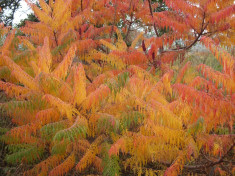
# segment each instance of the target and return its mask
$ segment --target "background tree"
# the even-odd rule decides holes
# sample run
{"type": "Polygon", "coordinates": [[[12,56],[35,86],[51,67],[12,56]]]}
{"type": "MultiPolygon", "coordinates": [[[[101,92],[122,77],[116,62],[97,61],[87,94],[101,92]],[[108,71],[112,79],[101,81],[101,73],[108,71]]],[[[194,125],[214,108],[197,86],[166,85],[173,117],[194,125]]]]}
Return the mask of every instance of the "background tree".
{"type": "MultiPolygon", "coordinates": [[[[7,26],[12,26],[13,21],[14,19],[14,15],[16,11],[20,8],[20,2],[23,0],[1,0],[0,3],[0,8],[3,10],[0,12],[0,16],[1,22],[2,22],[7,26]]],[[[26,19],[22,19],[20,23],[15,25],[19,28],[25,25],[25,21],[38,21],[34,14],[35,13],[31,13],[27,15],[26,19]]],[[[36,3],[39,7],[39,4],[36,0],[36,3]]],[[[48,3],[49,1],[47,0],[46,2],[48,3]]]]}
{"type": "Polygon", "coordinates": [[[15,12],[16,12],[20,5],[21,0],[1,0],[0,3],[0,7],[2,10],[0,13],[0,21],[4,23],[4,24],[8,26],[12,26],[12,24],[14,17],[15,12]]]}

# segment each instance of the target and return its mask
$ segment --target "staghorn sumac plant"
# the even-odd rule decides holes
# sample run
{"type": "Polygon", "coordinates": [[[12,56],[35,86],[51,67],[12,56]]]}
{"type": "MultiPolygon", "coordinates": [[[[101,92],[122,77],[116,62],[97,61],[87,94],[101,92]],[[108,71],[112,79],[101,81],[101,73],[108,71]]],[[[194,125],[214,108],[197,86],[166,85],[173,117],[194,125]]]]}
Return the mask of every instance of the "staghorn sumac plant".
{"type": "Polygon", "coordinates": [[[229,35],[234,30],[233,19],[234,6],[233,1],[184,0],[176,1],[171,0],[155,1],[125,0],[121,1],[113,0],[59,0],[47,2],[40,0],[40,8],[27,0],[40,22],[29,22],[19,30],[25,35],[16,37],[14,31],[1,26],[3,33],[0,59],[0,87],[11,100],[0,104],[1,113],[11,118],[15,126],[8,130],[3,129],[1,140],[7,144],[8,152],[5,158],[6,163],[10,165],[23,165],[28,167],[22,171],[26,175],[83,175],[87,174],[120,175],[164,175],[168,176],[191,173],[216,174],[231,173],[231,156],[234,146],[233,126],[235,110],[234,93],[235,89],[234,74],[234,57],[221,47],[225,45],[229,47],[235,45],[229,35]],[[202,42],[214,55],[223,68],[221,72],[203,64],[195,66],[188,60],[186,52],[199,41],[202,42]],[[136,34],[131,31],[136,28],[140,29],[136,34]]]}

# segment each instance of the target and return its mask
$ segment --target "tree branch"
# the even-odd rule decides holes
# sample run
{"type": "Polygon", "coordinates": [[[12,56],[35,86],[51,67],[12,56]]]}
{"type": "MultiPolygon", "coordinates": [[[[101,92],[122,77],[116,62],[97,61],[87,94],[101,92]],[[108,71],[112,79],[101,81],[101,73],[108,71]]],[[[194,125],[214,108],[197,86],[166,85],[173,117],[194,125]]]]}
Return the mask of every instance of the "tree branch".
{"type": "Polygon", "coordinates": [[[89,77],[86,73],[86,78],[88,79],[91,84],[92,82],[91,78],[89,78],[89,77]]]}
{"type": "Polygon", "coordinates": [[[129,25],[126,36],[125,37],[125,41],[126,43],[130,32],[131,26],[133,22],[132,20],[133,16],[131,14],[131,20],[129,24],[129,25]]]}
{"type": "Polygon", "coordinates": [[[174,51],[187,50],[191,48],[193,46],[198,42],[200,37],[204,35],[204,33],[203,33],[209,24],[209,23],[208,21],[205,25],[205,14],[204,12],[202,23],[202,27],[200,33],[198,33],[198,35],[193,42],[189,45],[184,47],[176,48],[169,50],[162,51],[162,53],[167,52],[174,51]]]}
{"type": "MultiPolygon", "coordinates": [[[[151,4],[151,0],[148,0],[149,5],[150,13],[153,19],[153,13],[151,4]]],[[[161,37],[160,36],[157,30],[155,22],[153,22],[153,24],[154,30],[157,36],[157,37],[161,37]]]]}
{"type": "MultiPolygon", "coordinates": [[[[217,161],[210,161],[209,163],[196,165],[184,165],[183,167],[184,169],[193,170],[205,169],[206,168],[211,167],[218,164],[222,163],[224,158],[225,158],[230,151],[232,151],[232,150],[235,145],[235,143],[233,143],[224,155],[220,157],[217,161]]],[[[159,162],[162,164],[168,166],[168,167],[172,165],[172,163],[163,162],[159,162]]]]}
{"type": "Polygon", "coordinates": [[[223,162],[223,160],[227,155],[233,148],[235,144],[234,142],[233,145],[231,145],[228,151],[216,161],[212,162],[207,163],[209,164],[201,165],[189,166],[185,165],[184,168],[187,169],[194,169],[192,170],[197,169],[201,169],[213,166],[219,164],[223,162]]]}
{"type": "Polygon", "coordinates": [[[83,11],[83,0],[81,0],[81,11],[83,11]]]}
{"type": "Polygon", "coordinates": [[[117,6],[117,0],[115,0],[115,5],[114,6],[115,10],[114,15],[114,21],[111,29],[110,38],[112,38],[113,31],[114,29],[114,25],[116,24],[116,20],[117,6]]]}
{"type": "MultiPolygon", "coordinates": [[[[57,38],[56,33],[57,32],[53,31],[54,36],[57,47],[59,46],[57,38]]],[[[60,51],[59,52],[59,53],[61,56],[62,57],[63,57],[60,51]]]]}

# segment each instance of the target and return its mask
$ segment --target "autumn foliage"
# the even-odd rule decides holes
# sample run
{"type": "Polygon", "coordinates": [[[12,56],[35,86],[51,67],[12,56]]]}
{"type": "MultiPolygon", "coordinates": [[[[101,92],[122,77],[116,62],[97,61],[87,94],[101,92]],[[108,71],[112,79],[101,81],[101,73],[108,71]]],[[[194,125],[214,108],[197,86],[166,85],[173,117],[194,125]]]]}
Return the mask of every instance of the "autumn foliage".
{"type": "Polygon", "coordinates": [[[0,88],[8,97],[9,101],[0,103],[1,116],[7,116],[15,124],[9,130],[1,128],[1,142],[5,142],[8,152],[4,159],[8,165],[23,165],[22,172],[26,175],[103,175],[107,176],[126,175],[159,175],[172,176],[182,174],[234,174],[235,170],[230,160],[234,149],[235,81],[235,60],[228,50],[234,46],[235,22],[234,18],[235,6],[233,0],[93,0],[51,0],[47,3],[43,0],[39,0],[40,7],[26,0],[36,15],[40,22],[27,22],[25,26],[17,30],[1,25],[0,72],[0,88]],[[204,63],[196,66],[186,58],[189,50],[199,42],[209,49],[221,66],[222,71],[216,70],[204,63]]]}

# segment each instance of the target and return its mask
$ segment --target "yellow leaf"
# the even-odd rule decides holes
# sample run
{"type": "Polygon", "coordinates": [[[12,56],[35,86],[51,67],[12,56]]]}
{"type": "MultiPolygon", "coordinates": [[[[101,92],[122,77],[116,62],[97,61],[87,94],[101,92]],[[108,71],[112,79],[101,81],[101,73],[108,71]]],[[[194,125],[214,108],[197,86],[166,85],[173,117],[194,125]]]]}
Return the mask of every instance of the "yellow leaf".
{"type": "Polygon", "coordinates": [[[72,65],[72,62],[74,58],[76,50],[77,50],[76,46],[71,46],[67,54],[63,60],[56,68],[53,72],[52,74],[56,77],[61,79],[64,80],[67,75],[69,67],[72,65]]]}
{"type": "Polygon", "coordinates": [[[72,118],[73,112],[76,112],[77,114],[77,112],[70,104],[66,103],[60,99],[49,94],[47,94],[43,96],[43,99],[47,101],[48,103],[54,107],[55,107],[60,111],[62,115],[66,115],[67,118],[71,121],[73,120],[73,116],[72,118]]]}
{"type": "Polygon", "coordinates": [[[45,72],[46,73],[50,73],[50,69],[52,61],[52,57],[49,46],[49,38],[47,37],[45,37],[44,42],[44,44],[42,48],[40,49],[39,54],[39,61],[38,65],[41,71],[45,72]]]}
{"type": "Polygon", "coordinates": [[[101,44],[102,44],[111,50],[117,50],[116,46],[115,46],[112,44],[102,39],[100,40],[101,44]]]}
{"type": "Polygon", "coordinates": [[[10,69],[16,78],[18,80],[22,83],[27,87],[33,90],[39,90],[39,88],[34,79],[24,71],[24,70],[8,57],[6,56],[2,58],[5,63],[10,69]]]}
{"type": "Polygon", "coordinates": [[[85,100],[86,96],[86,77],[84,69],[82,64],[79,64],[79,65],[74,76],[74,101],[73,103],[77,105],[79,105],[85,100]]]}
{"type": "Polygon", "coordinates": [[[45,13],[48,15],[50,15],[52,11],[49,5],[43,0],[39,0],[40,5],[45,13]]]}

